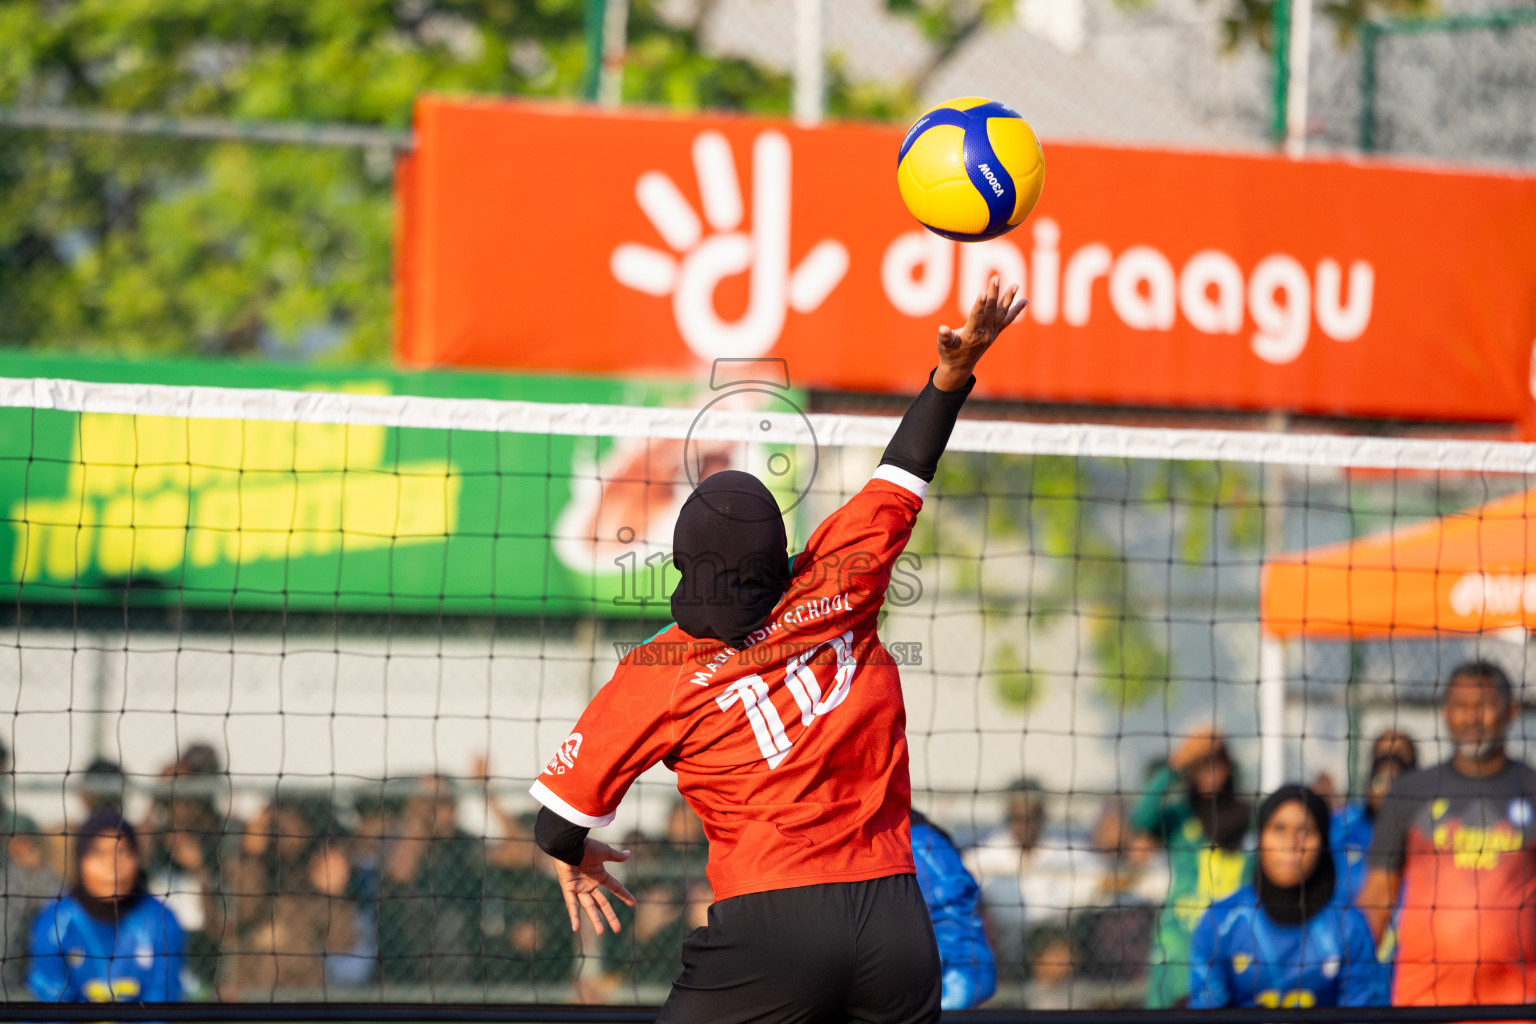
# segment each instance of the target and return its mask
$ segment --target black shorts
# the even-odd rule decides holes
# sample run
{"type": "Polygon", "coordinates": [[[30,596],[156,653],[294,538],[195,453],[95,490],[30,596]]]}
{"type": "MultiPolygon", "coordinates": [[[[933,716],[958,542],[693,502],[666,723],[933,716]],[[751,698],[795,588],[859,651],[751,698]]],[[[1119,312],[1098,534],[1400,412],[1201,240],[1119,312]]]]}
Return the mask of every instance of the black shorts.
{"type": "Polygon", "coordinates": [[[694,931],[682,945],[682,969],[658,1018],[658,1024],[796,1024],[826,1021],[858,1021],[873,1024],[927,1024],[940,1020],[941,963],[929,915],[914,875],[906,874],[859,882],[824,884],[749,894],[720,901],[710,908],[708,926],[694,931]]]}

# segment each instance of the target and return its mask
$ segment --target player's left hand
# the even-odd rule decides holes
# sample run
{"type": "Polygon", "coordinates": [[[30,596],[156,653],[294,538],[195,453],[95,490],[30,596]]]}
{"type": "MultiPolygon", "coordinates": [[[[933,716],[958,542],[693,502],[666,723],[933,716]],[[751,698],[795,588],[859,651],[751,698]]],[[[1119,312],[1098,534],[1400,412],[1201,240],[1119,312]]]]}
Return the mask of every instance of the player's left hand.
{"type": "Polygon", "coordinates": [[[611,875],[606,868],[606,863],[627,861],[631,851],[617,851],[606,844],[589,837],[586,841],[584,858],[579,865],[571,865],[559,860],[555,862],[557,874],[573,931],[579,930],[578,906],[584,912],[598,934],[604,934],[603,919],[617,932],[621,930],[620,922],[603,889],[607,889],[629,906],[636,906],[636,900],[626,887],[611,875]]]}

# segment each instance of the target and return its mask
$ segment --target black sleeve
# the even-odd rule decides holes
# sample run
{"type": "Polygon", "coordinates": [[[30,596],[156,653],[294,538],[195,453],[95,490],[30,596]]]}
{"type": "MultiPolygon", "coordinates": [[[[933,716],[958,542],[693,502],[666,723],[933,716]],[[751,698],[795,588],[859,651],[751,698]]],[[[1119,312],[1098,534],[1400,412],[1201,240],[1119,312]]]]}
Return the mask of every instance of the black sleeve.
{"type": "Polygon", "coordinates": [[[590,830],[586,827],[573,824],[546,807],[541,807],[535,823],[535,840],[539,847],[552,857],[572,865],[580,864],[584,856],[585,840],[590,830]]]}
{"type": "Polygon", "coordinates": [[[929,381],[908,409],[881,458],[881,464],[890,464],[913,474],[926,482],[931,482],[936,472],[938,462],[946,447],[959,412],[975,384],[975,376],[971,377],[963,389],[951,392],[939,390],[933,385],[931,372],[929,381]]]}

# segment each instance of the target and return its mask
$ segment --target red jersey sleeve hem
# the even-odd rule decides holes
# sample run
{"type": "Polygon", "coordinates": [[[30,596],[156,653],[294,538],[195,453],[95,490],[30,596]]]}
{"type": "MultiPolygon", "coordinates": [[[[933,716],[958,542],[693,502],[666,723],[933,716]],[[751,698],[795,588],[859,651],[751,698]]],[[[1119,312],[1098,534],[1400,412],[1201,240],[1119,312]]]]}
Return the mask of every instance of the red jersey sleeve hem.
{"type": "Polygon", "coordinates": [[[551,790],[541,781],[536,780],[529,790],[530,794],[545,807],[552,811],[571,823],[589,828],[598,828],[611,824],[617,815],[615,811],[602,816],[588,815],[576,809],[565,800],[551,790]]]}

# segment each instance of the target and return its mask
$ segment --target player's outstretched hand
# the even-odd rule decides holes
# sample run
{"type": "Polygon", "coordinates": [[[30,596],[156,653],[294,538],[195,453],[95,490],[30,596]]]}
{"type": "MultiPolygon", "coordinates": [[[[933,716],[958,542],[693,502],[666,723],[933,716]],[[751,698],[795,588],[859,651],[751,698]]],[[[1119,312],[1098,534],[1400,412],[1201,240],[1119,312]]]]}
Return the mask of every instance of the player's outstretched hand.
{"type": "Polygon", "coordinates": [[[1027,304],[1028,299],[1018,297],[1019,286],[1015,285],[1001,293],[1000,279],[993,274],[982,294],[975,301],[965,325],[957,331],[948,327],[940,327],[938,338],[940,364],[932,379],[936,388],[946,391],[954,391],[965,387],[977,363],[1001,332],[1018,318],[1027,304]]]}
{"type": "Polygon", "coordinates": [[[606,863],[623,862],[631,856],[629,851],[616,851],[605,843],[587,838],[584,857],[580,865],[571,865],[559,860],[554,862],[573,931],[579,930],[578,906],[584,912],[598,934],[604,934],[604,918],[616,933],[621,930],[620,922],[603,889],[607,889],[629,906],[635,906],[636,900],[626,887],[608,872],[606,863]]]}

